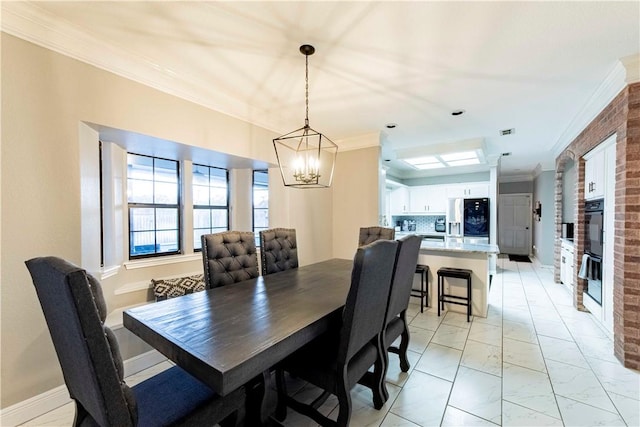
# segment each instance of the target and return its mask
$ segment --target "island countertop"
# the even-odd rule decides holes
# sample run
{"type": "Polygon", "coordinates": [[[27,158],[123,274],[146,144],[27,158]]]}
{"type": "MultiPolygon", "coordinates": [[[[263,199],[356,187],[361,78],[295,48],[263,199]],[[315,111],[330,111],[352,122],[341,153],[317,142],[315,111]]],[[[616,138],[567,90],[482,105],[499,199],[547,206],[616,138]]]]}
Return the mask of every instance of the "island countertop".
{"type": "Polygon", "coordinates": [[[446,240],[442,242],[426,240],[423,240],[420,247],[421,251],[443,251],[447,252],[470,253],[498,254],[500,252],[498,246],[493,244],[483,244],[463,243],[446,240]]]}

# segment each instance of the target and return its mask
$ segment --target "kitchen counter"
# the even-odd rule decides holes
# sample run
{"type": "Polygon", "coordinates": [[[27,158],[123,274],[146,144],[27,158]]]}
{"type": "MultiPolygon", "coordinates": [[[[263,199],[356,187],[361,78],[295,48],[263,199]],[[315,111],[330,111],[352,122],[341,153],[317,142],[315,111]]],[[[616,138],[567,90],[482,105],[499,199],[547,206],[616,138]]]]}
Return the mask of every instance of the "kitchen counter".
{"type": "Polygon", "coordinates": [[[395,233],[395,237],[396,239],[409,235],[418,235],[423,237],[434,238],[440,238],[444,239],[446,236],[444,232],[426,231],[396,231],[395,233]]]}
{"type": "Polygon", "coordinates": [[[452,252],[465,253],[499,254],[499,249],[497,245],[489,244],[483,244],[461,243],[453,241],[446,241],[441,242],[425,240],[421,245],[421,252],[424,250],[432,250],[452,252]]]}
{"type": "MultiPolygon", "coordinates": [[[[439,268],[448,267],[468,269],[472,271],[472,315],[486,318],[488,310],[488,297],[491,280],[490,269],[490,259],[496,257],[499,252],[498,246],[491,244],[476,244],[447,241],[442,242],[423,240],[418,259],[419,264],[429,265],[429,284],[431,288],[429,294],[429,305],[435,309],[437,301],[437,272],[439,268]]],[[[452,295],[465,296],[467,291],[463,280],[446,278],[445,283],[445,292],[452,295]]],[[[445,304],[446,309],[457,312],[466,313],[466,307],[453,304],[445,304]]],[[[420,286],[414,282],[414,288],[420,286]]]]}

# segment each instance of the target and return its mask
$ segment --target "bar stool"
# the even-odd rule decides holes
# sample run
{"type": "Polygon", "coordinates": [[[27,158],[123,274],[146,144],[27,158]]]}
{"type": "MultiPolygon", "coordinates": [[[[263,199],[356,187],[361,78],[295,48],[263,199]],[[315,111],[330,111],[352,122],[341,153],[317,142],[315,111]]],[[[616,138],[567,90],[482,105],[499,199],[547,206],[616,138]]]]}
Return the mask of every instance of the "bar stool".
{"type": "Polygon", "coordinates": [[[421,264],[417,264],[416,267],[415,274],[420,274],[421,283],[420,290],[412,289],[411,296],[420,298],[421,312],[422,314],[425,304],[425,296],[426,298],[426,306],[429,307],[429,289],[428,278],[429,266],[421,264]]]}
{"type": "Polygon", "coordinates": [[[438,316],[440,316],[441,309],[444,310],[444,304],[447,303],[462,305],[467,307],[467,321],[470,322],[472,302],[471,280],[472,274],[471,270],[458,268],[442,267],[437,271],[438,281],[438,316]],[[444,281],[445,277],[451,278],[464,279],[467,283],[467,296],[463,297],[444,293],[444,281]]]}

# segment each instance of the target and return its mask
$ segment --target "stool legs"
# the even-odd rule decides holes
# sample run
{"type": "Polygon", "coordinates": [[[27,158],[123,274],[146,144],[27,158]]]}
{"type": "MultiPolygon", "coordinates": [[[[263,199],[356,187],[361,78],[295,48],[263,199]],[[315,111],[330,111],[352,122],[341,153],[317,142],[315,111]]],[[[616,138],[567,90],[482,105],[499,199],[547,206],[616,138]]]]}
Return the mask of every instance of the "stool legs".
{"type": "Polygon", "coordinates": [[[470,322],[470,320],[472,309],[472,292],[471,285],[471,281],[470,277],[467,281],[467,292],[468,296],[467,309],[467,322],[470,322]]]}
{"type": "Polygon", "coordinates": [[[412,297],[420,297],[420,312],[423,313],[425,305],[429,308],[429,287],[428,274],[429,268],[427,266],[417,265],[422,268],[416,268],[416,274],[420,274],[420,290],[412,289],[411,294],[412,297]],[[426,298],[426,304],[425,301],[425,296],[426,298]]]}
{"type": "Polygon", "coordinates": [[[422,275],[424,278],[426,288],[423,289],[424,293],[422,294],[426,296],[426,307],[429,307],[429,291],[428,276],[426,270],[422,275]]]}
{"type": "Polygon", "coordinates": [[[467,318],[467,322],[470,322],[470,320],[472,309],[472,287],[471,280],[472,272],[468,270],[448,268],[443,267],[438,273],[438,317],[445,308],[444,304],[447,303],[462,305],[466,306],[467,318]],[[444,283],[445,277],[460,279],[466,280],[467,297],[462,297],[450,294],[445,294],[444,283]]]}

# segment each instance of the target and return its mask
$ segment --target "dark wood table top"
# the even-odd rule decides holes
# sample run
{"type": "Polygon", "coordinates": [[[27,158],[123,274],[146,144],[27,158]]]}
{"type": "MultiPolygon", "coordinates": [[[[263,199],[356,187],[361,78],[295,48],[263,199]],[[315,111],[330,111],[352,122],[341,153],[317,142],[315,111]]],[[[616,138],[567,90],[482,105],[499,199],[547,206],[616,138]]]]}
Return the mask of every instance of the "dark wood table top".
{"type": "Polygon", "coordinates": [[[207,384],[219,394],[224,395],[240,387],[328,329],[331,322],[339,316],[345,303],[351,279],[352,260],[333,259],[322,262],[257,278],[243,282],[129,309],[124,312],[124,325],[171,360],[207,384]]]}

